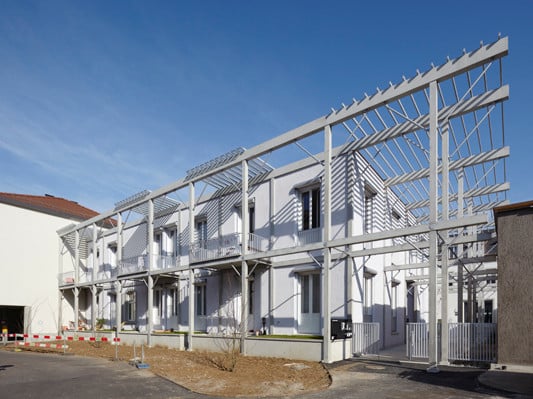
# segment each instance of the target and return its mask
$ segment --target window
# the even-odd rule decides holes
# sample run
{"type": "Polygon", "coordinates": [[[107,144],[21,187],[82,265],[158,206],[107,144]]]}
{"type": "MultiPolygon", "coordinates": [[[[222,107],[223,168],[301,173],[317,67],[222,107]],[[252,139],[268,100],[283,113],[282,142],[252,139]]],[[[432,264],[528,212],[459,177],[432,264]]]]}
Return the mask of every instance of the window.
{"type": "Polygon", "coordinates": [[[175,228],[168,231],[169,242],[170,246],[169,251],[168,250],[170,256],[171,255],[175,257],[179,256],[179,252],[178,235],[177,228],[175,228]]]}
{"type": "Polygon", "coordinates": [[[320,313],[320,274],[314,272],[314,274],[301,275],[301,292],[302,296],[301,303],[301,313],[305,314],[312,313],[320,313]]]}
{"type": "Polygon", "coordinates": [[[196,315],[199,316],[205,316],[206,314],[206,286],[207,285],[204,284],[200,285],[196,285],[195,288],[195,305],[196,315]]]}
{"type": "Polygon", "coordinates": [[[125,320],[128,322],[135,322],[136,320],[136,292],[134,291],[130,291],[125,294],[124,308],[125,320]]]}
{"type": "Polygon", "coordinates": [[[391,332],[393,332],[394,333],[398,331],[397,320],[397,313],[398,313],[397,309],[398,287],[399,283],[397,282],[393,282],[391,288],[391,332]]]}
{"type": "Polygon", "coordinates": [[[364,287],[363,310],[363,322],[372,322],[373,298],[373,275],[365,272],[364,281],[364,287]]]}
{"type": "MultiPolygon", "coordinates": [[[[248,209],[248,225],[249,233],[254,233],[255,231],[255,205],[251,204],[248,209]]],[[[240,204],[236,204],[235,206],[236,224],[236,230],[234,231],[241,232],[242,232],[242,213],[240,204]]]]}
{"type": "Polygon", "coordinates": [[[320,214],[321,210],[320,197],[320,188],[315,188],[307,191],[301,192],[302,223],[302,230],[307,230],[316,228],[320,227],[320,214]]]}
{"type": "Polygon", "coordinates": [[[253,314],[254,300],[253,302],[254,294],[254,289],[255,285],[254,283],[254,279],[250,279],[248,285],[248,304],[249,314],[251,315],[253,314]]]}
{"type": "Polygon", "coordinates": [[[161,232],[157,232],[154,236],[154,254],[159,255],[163,254],[162,253],[162,236],[161,232]]]}
{"type": "Polygon", "coordinates": [[[196,221],[195,225],[196,233],[196,237],[197,241],[201,248],[206,248],[207,244],[207,219],[205,218],[201,218],[196,221]]]}
{"type": "Polygon", "coordinates": [[[491,300],[485,300],[484,303],[484,323],[492,323],[493,321],[493,301],[491,300]]]}
{"type": "Polygon", "coordinates": [[[255,231],[255,208],[256,207],[253,206],[249,207],[249,216],[248,214],[249,220],[249,233],[254,233],[255,231]]]}
{"type": "Polygon", "coordinates": [[[114,243],[113,244],[109,244],[108,247],[107,254],[108,252],[108,260],[109,264],[113,267],[116,266],[117,245],[114,243]]]}
{"type": "Polygon", "coordinates": [[[157,308],[157,313],[160,318],[161,316],[162,318],[164,309],[163,308],[163,298],[164,300],[163,291],[160,289],[156,289],[158,290],[154,290],[154,307],[157,308]]]}
{"type": "Polygon", "coordinates": [[[172,316],[176,316],[178,315],[179,307],[179,292],[178,288],[172,288],[170,292],[171,293],[172,301],[172,316]]]}
{"type": "Polygon", "coordinates": [[[376,196],[376,192],[369,187],[365,187],[364,200],[364,233],[372,233],[373,229],[374,220],[374,197],[376,196]]]}

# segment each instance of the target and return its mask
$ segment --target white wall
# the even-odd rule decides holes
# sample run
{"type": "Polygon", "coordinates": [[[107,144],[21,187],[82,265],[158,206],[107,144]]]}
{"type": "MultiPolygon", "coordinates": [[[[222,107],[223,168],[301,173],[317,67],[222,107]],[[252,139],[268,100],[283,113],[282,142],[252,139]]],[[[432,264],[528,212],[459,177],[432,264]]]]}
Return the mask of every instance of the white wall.
{"type": "Polygon", "coordinates": [[[58,331],[58,279],[59,239],[56,231],[64,226],[73,222],[69,219],[57,217],[5,204],[0,204],[0,243],[2,250],[2,256],[0,262],[0,306],[31,306],[30,327],[31,333],[54,333],[58,331]]]}

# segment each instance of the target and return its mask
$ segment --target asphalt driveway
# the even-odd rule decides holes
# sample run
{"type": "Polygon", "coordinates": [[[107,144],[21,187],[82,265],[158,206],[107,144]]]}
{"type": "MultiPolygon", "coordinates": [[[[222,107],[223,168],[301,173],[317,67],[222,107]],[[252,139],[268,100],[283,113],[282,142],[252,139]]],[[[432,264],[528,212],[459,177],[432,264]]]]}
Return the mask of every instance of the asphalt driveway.
{"type": "Polygon", "coordinates": [[[156,376],[145,370],[139,370],[123,362],[114,362],[102,359],[23,352],[0,351],[0,398],[24,398],[57,399],[64,398],[75,399],[114,398],[152,398],[156,399],[179,398],[197,398],[198,396],[175,384],[156,376]]]}
{"type": "MultiPolygon", "coordinates": [[[[169,381],[154,375],[149,370],[139,370],[123,362],[114,362],[102,359],[27,352],[0,351],[0,398],[16,399],[21,398],[56,399],[133,398],[207,398],[207,396],[193,393],[169,381]]],[[[429,374],[425,372],[425,366],[390,364],[368,361],[345,361],[328,366],[333,380],[332,386],[326,391],[298,396],[299,399],[386,398],[409,399],[418,397],[426,399],[457,398],[493,399],[500,398],[531,398],[530,395],[513,394],[488,388],[480,384],[478,378],[484,371],[477,369],[444,367],[440,374],[429,374]]]]}

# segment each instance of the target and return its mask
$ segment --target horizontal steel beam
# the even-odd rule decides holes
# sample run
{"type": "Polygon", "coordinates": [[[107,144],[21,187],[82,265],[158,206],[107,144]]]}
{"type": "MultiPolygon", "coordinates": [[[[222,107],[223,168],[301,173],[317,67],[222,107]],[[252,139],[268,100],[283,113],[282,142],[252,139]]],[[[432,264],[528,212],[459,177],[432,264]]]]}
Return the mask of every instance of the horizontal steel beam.
{"type": "MultiPolygon", "coordinates": [[[[500,184],[492,185],[470,190],[464,193],[463,198],[471,198],[480,196],[487,195],[510,190],[510,183],[506,182],[500,184]]],[[[415,202],[406,205],[406,210],[410,210],[428,207],[429,205],[429,200],[424,200],[415,202]]],[[[449,196],[449,202],[455,202],[459,199],[457,194],[453,194],[449,196]]],[[[443,202],[442,201],[442,197],[439,197],[439,203],[443,202]]]]}
{"type": "MultiPolygon", "coordinates": [[[[394,126],[369,135],[347,144],[346,151],[357,151],[400,136],[425,128],[429,128],[429,114],[424,114],[411,121],[407,121],[394,126]]],[[[478,110],[496,102],[502,101],[509,98],[509,87],[506,85],[494,90],[488,91],[484,93],[443,108],[439,112],[439,122],[451,119],[478,110]]]]}
{"type": "MultiPolygon", "coordinates": [[[[485,203],[487,204],[481,204],[473,208],[472,211],[474,214],[489,211],[496,207],[500,206],[507,205],[509,204],[509,200],[502,200],[504,201],[485,203]]],[[[425,215],[422,217],[417,218],[417,223],[424,223],[428,221],[428,215],[425,215]]],[[[454,210],[450,212],[449,217],[453,217],[457,216],[457,210],[454,210]]]]}
{"type": "MultiPolygon", "coordinates": [[[[507,157],[510,155],[510,148],[507,146],[501,148],[481,153],[459,159],[449,163],[449,170],[456,170],[467,167],[507,157]]],[[[425,168],[419,170],[401,175],[385,180],[385,185],[389,187],[400,184],[429,177],[429,168],[425,168]]],[[[439,165],[438,174],[442,173],[442,167],[439,165]]]]}
{"type": "Polygon", "coordinates": [[[397,265],[385,266],[384,269],[385,272],[392,271],[399,271],[404,270],[419,269],[426,268],[430,267],[429,262],[423,262],[421,263],[413,264],[397,265]]]}

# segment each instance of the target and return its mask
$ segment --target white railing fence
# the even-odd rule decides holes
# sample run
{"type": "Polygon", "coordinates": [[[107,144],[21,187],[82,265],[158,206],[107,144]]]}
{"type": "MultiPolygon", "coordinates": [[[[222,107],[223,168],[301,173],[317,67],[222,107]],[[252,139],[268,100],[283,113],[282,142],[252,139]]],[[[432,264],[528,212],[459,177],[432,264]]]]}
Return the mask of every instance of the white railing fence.
{"type": "Polygon", "coordinates": [[[366,355],[371,354],[375,355],[379,354],[380,344],[380,327],[379,323],[365,322],[353,323],[352,328],[352,351],[354,355],[366,355]]]}
{"type": "MultiPolygon", "coordinates": [[[[453,361],[497,362],[497,324],[493,323],[448,323],[448,360],[453,361]]],[[[408,359],[417,358],[428,358],[429,338],[429,329],[427,323],[407,323],[406,330],[407,338],[406,352],[408,359]]],[[[440,340],[440,330],[438,339],[440,340]]]]}
{"type": "Polygon", "coordinates": [[[429,328],[427,323],[407,323],[406,326],[407,341],[406,350],[406,354],[409,359],[416,358],[428,358],[429,336],[429,328]]]}
{"type": "Polygon", "coordinates": [[[448,323],[449,333],[449,360],[492,362],[496,362],[497,356],[497,324],[493,323],[448,323]]]}

